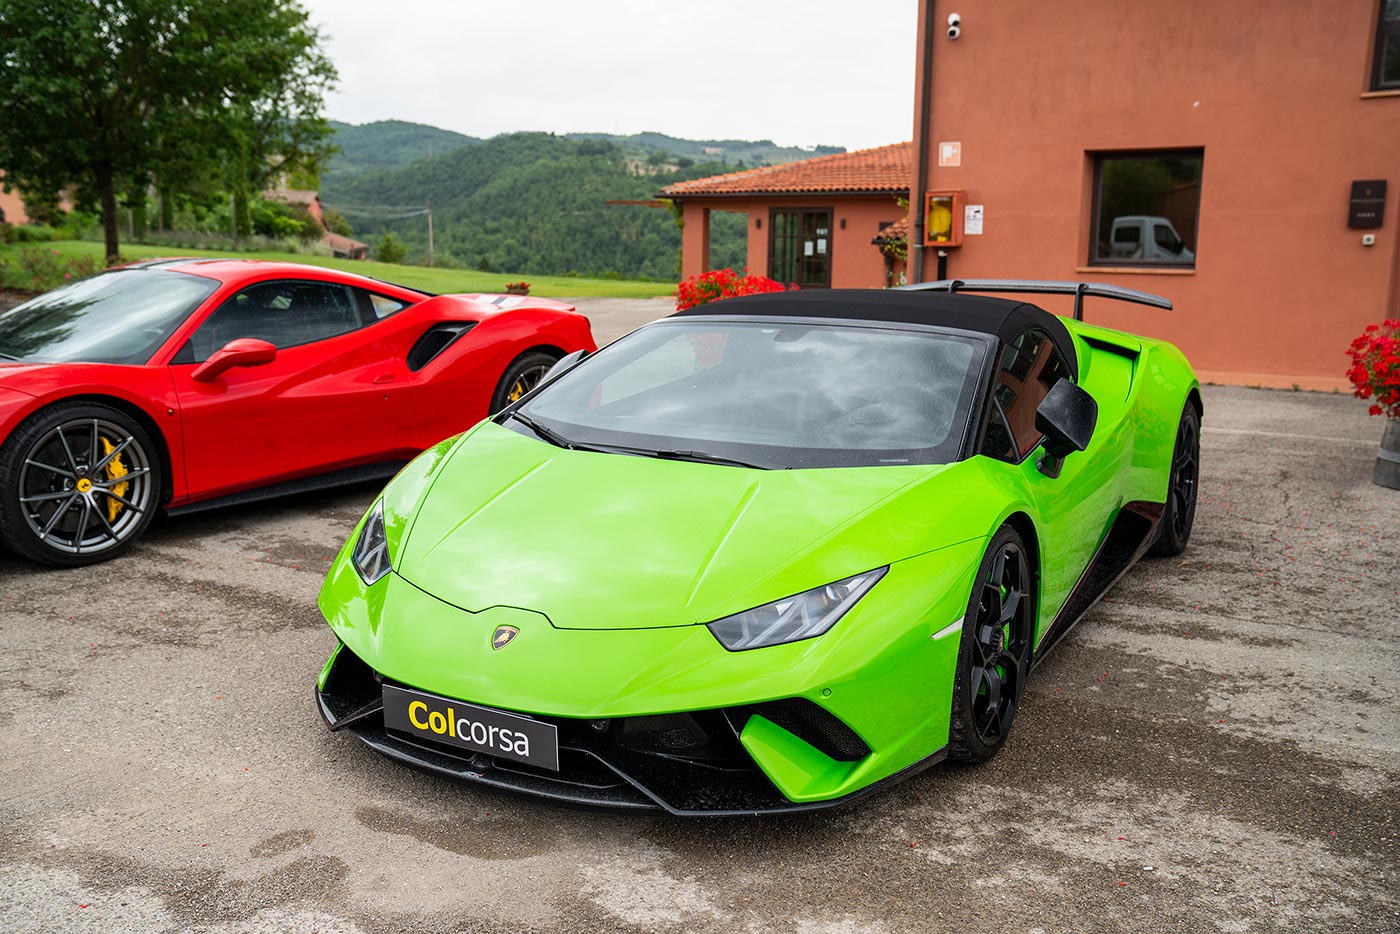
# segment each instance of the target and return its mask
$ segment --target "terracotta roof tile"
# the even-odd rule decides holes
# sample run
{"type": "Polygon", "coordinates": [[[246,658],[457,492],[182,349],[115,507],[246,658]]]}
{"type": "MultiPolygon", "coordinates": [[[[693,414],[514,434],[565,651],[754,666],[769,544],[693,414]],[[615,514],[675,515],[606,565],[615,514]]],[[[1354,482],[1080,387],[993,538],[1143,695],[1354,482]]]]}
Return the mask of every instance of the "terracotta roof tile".
{"type": "Polygon", "coordinates": [[[264,192],[263,197],[268,200],[272,200],[291,205],[310,205],[317,202],[320,194],[314,190],[304,190],[280,188],[273,188],[264,192]]]}
{"type": "Polygon", "coordinates": [[[909,217],[906,215],[889,226],[884,228],[872,239],[872,243],[881,243],[908,239],[909,225],[910,227],[909,217]]]}
{"type": "Polygon", "coordinates": [[[912,175],[912,142],[904,142],[876,148],[821,157],[773,166],[768,166],[677,183],[663,188],[659,196],[667,198],[682,198],[688,196],[760,193],[841,192],[908,192],[912,175]]]}
{"type": "Polygon", "coordinates": [[[322,241],[334,249],[347,252],[359,249],[367,249],[369,244],[328,231],[322,236],[322,241]]]}

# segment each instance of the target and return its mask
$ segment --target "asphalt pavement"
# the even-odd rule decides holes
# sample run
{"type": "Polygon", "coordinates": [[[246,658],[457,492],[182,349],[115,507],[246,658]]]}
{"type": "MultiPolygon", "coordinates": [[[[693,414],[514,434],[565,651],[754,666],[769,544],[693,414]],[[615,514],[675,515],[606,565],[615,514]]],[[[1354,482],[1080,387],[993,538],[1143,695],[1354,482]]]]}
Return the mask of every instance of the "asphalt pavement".
{"type": "MultiPolygon", "coordinates": [[[[1381,424],[1348,396],[1206,387],[1201,508],[1187,554],[1140,563],[1037,669],[1007,748],[983,767],[941,766],[842,809],[784,818],[692,820],[581,811],[450,783],[405,769],[324,728],[312,704],[312,684],[335,640],[314,607],[326,564],[376,492],[370,486],[157,523],[129,557],[91,568],[59,572],[0,557],[0,931],[465,931],[1026,932],[1095,931],[1400,931],[1400,643],[1400,494],[1369,482],[1381,424]]],[[[664,301],[624,305],[584,300],[603,341],[669,308],[664,301]]]]}

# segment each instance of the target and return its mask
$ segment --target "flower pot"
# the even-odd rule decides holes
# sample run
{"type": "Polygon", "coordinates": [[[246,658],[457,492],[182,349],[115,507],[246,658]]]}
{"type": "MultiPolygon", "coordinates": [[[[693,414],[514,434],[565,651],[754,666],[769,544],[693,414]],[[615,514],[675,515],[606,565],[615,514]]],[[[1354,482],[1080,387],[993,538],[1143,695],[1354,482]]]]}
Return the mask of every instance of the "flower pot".
{"type": "Polygon", "coordinates": [[[1375,484],[1394,489],[1400,489],[1400,418],[1387,418],[1385,429],[1377,455],[1373,477],[1375,484]]]}
{"type": "Polygon", "coordinates": [[[529,288],[513,287],[507,287],[505,291],[507,294],[516,295],[529,295],[529,288]]]}

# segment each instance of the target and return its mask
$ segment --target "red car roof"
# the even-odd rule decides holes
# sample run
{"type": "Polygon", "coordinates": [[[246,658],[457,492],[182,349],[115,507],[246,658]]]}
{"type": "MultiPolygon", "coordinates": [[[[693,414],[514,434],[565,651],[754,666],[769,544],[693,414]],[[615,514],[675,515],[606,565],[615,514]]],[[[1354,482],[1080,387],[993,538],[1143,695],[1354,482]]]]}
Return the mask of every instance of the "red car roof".
{"type": "Polygon", "coordinates": [[[395,283],[390,283],[334,268],[316,265],[250,259],[224,258],[172,257],[128,264],[125,268],[157,268],[183,272],[217,280],[225,284],[247,279],[275,278],[280,276],[297,277],[314,276],[373,289],[388,284],[398,289],[426,295],[431,293],[395,283]]]}

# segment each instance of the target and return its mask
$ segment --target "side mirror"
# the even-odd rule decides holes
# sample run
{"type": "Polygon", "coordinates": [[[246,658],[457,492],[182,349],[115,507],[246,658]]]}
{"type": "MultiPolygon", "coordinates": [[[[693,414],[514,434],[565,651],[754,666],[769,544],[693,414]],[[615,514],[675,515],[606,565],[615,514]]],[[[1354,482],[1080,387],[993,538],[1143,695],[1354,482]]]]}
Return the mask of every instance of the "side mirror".
{"type": "Polygon", "coordinates": [[[535,389],[558,377],[575,366],[590,353],[586,350],[578,350],[568,354],[556,361],[540,380],[535,389]]]}
{"type": "Polygon", "coordinates": [[[277,351],[275,346],[266,341],[253,338],[240,338],[231,341],[213,354],[193,372],[192,377],[197,382],[211,382],[231,368],[256,366],[270,363],[275,359],[277,351]]]}
{"type": "Polygon", "coordinates": [[[1042,473],[1051,478],[1059,476],[1063,459],[1071,453],[1085,450],[1090,442],[1096,425],[1098,408],[1096,401],[1083,389],[1069,380],[1061,378],[1037,407],[1035,422],[1036,429],[1045,436],[1044,445],[1046,456],[1039,465],[1042,473]]]}

